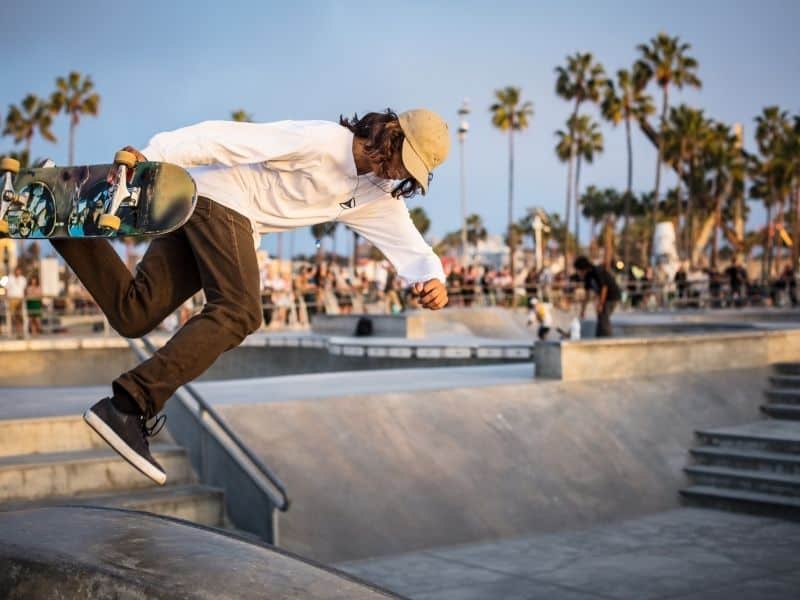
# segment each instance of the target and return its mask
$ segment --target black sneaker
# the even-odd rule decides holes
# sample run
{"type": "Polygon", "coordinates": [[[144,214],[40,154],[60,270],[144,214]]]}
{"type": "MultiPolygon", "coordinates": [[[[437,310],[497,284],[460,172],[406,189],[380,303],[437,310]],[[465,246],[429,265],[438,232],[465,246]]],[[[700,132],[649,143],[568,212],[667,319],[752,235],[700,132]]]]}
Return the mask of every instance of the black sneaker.
{"type": "Polygon", "coordinates": [[[149,428],[143,415],[127,414],[119,411],[114,407],[110,398],[104,398],[86,411],[83,416],[88,425],[98,433],[117,453],[134,467],[158,484],[163,485],[166,481],[166,474],[162,467],[151,455],[147,438],[158,433],[166,417],[159,419],[153,427],[149,428]]]}

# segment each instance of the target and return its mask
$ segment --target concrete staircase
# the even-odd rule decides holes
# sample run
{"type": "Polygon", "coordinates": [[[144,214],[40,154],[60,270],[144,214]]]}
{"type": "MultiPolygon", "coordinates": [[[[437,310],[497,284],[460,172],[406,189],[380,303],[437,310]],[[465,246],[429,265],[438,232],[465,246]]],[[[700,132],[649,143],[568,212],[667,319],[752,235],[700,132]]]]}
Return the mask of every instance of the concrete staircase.
{"type": "Polygon", "coordinates": [[[85,424],[79,415],[42,418],[0,420],[0,511],[14,508],[60,504],[78,504],[135,509],[179,518],[211,526],[226,525],[223,492],[218,489],[198,484],[185,450],[174,443],[165,431],[150,442],[153,454],[166,470],[168,477],[167,485],[161,487],[154,484],[117,455],[85,424]]]}
{"type": "Polygon", "coordinates": [[[773,366],[774,373],[770,378],[771,387],[764,392],[767,402],[760,407],[769,419],[739,426],[695,431],[699,445],[689,451],[693,462],[684,469],[692,484],[681,491],[682,496],[692,504],[712,506],[795,517],[800,517],[800,363],[781,363],[773,366]]]}

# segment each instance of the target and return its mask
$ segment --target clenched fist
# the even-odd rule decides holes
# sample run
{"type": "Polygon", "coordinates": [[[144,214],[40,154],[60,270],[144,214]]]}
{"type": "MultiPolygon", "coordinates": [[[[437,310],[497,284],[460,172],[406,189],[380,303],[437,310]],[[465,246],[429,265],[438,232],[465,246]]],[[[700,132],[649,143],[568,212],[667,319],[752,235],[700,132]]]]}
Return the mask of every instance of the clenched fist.
{"type": "Polygon", "coordinates": [[[434,310],[442,309],[448,302],[448,297],[445,285],[439,279],[432,279],[426,282],[418,282],[413,285],[412,292],[417,296],[422,307],[434,310]]]}

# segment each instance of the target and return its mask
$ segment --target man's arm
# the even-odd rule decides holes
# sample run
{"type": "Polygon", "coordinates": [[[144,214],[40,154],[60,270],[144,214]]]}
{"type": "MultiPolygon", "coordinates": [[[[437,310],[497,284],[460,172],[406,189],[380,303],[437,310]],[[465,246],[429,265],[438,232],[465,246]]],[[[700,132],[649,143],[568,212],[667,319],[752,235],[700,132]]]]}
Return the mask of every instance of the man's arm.
{"type": "Polygon", "coordinates": [[[602,311],[605,304],[608,292],[608,285],[603,285],[600,292],[598,300],[596,306],[596,310],[598,314],[602,311]]]}
{"type": "Polygon", "coordinates": [[[246,123],[227,121],[206,121],[201,123],[172,131],[156,134],[141,152],[148,160],[169,162],[185,168],[213,164],[229,166],[258,163],[301,155],[309,150],[313,143],[309,138],[309,124],[286,120],[273,123],[246,123]]]}
{"type": "Polygon", "coordinates": [[[448,301],[444,273],[440,259],[425,241],[413,223],[403,200],[387,197],[355,211],[348,215],[346,211],[340,220],[371,242],[378,248],[395,267],[400,277],[413,283],[412,292],[418,296],[423,307],[436,310],[444,307],[448,301]]]}

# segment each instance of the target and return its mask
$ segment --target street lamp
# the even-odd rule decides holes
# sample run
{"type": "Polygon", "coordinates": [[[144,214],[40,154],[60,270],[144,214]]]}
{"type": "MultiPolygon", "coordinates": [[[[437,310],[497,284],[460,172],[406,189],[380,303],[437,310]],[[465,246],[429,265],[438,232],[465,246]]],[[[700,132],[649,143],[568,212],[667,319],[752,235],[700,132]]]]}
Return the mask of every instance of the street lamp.
{"type": "Polygon", "coordinates": [[[460,189],[461,211],[461,236],[462,266],[466,266],[466,243],[467,239],[466,230],[466,198],[464,148],[464,144],[469,127],[466,117],[470,112],[469,102],[466,97],[458,111],[460,121],[458,131],[458,136],[460,151],[460,189]]]}

